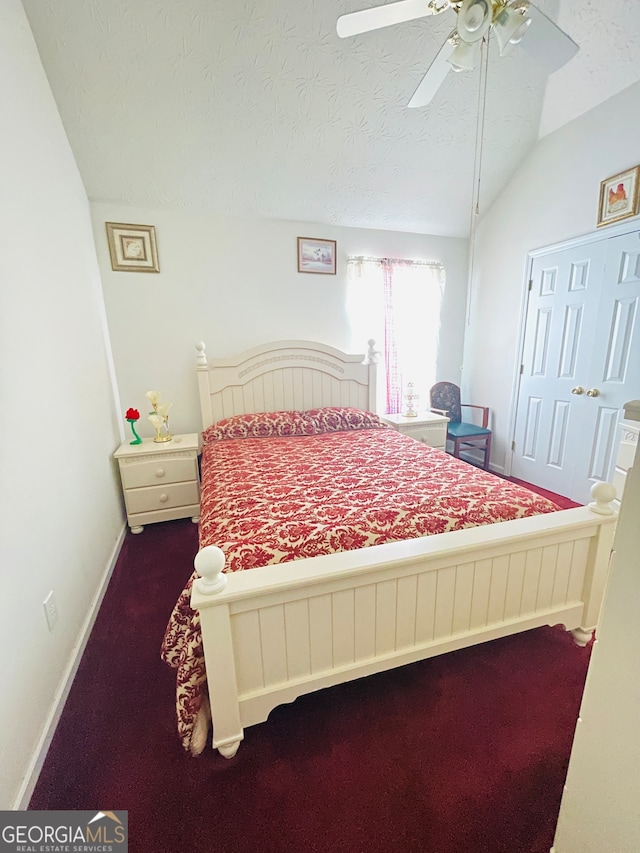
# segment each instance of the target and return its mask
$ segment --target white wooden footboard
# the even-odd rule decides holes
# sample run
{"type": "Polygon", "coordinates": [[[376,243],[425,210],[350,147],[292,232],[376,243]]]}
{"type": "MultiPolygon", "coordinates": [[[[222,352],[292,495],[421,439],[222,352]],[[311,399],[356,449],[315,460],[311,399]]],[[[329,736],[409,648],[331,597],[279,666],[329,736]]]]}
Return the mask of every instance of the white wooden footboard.
{"type": "Polygon", "coordinates": [[[564,624],[581,643],[586,642],[597,621],[608,568],[616,516],[609,507],[616,491],[602,482],[594,487],[594,503],[586,507],[282,564],[221,576],[225,556],[215,546],[204,547],[195,560],[200,579],[194,584],[191,603],[200,612],[213,722],[213,746],[228,758],[236,754],[245,727],[264,721],[272,709],[305,693],[450,651],[546,624],[564,624]]]}

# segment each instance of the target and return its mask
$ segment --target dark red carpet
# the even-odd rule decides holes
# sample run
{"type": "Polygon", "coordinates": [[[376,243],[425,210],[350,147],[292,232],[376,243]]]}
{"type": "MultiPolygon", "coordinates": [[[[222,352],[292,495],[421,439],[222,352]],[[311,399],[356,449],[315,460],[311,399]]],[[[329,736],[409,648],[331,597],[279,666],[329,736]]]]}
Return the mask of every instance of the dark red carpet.
{"type": "Polygon", "coordinates": [[[321,851],[344,853],[547,853],[551,847],[590,651],[579,648],[561,628],[542,628],[314,694],[275,710],[266,723],[248,729],[237,756],[229,762],[210,750],[194,760],[183,753],[175,733],[173,695],[174,673],[159,660],[159,648],[168,614],[189,573],[197,546],[197,529],[188,520],[150,526],[139,536],[128,535],[31,802],[31,809],[128,809],[131,853],[254,853],[321,851]]]}

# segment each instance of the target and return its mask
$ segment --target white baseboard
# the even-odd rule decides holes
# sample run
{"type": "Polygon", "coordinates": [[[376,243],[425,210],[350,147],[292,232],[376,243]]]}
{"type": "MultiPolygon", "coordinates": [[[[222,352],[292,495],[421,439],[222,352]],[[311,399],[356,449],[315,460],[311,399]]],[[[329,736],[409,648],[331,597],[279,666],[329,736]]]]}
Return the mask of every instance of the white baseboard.
{"type": "Polygon", "coordinates": [[[39,741],[30,762],[12,808],[14,810],[26,810],[32,795],[66,701],[104,596],[123,544],[127,528],[124,524],[105,568],[101,581],[92,601],[55,695],[39,741]]]}
{"type": "MultiPolygon", "coordinates": [[[[504,476],[504,466],[496,465],[490,462],[488,470],[492,473],[499,475],[504,476]]],[[[479,455],[474,455],[468,452],[467,457],[474,459],[477,464],[476,468],[477,467],[483,470],[483,458],[479,455]]]]}
{"type": "MultiPolygon", "coordinates": [[[[479,452],[470,451],[466,451],[464,461],[473,460],[472,464],[476,464],[477,467],[482,468],[484,464],[484,454],[479,452]]],[[[504,476],[505,466],[496,465],[490,462],[488,471],[504,476]]]]}

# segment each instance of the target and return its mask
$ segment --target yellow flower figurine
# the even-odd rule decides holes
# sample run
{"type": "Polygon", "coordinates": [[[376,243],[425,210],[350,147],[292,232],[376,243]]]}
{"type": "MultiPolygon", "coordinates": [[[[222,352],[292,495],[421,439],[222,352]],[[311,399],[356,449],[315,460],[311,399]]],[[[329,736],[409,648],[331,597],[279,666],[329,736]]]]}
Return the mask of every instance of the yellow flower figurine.
{"type": "Polygon", "coordinates": [[[147,391],[145,395],[149,400],[152,406],[153,411],[149,413],[148,418],[156,431],[155,442],[165,442],[170,441],[172,437],[168,427],[168,418],[169,412],[173,403],[160,403],[160,394],[156,391],[147,391]]]}

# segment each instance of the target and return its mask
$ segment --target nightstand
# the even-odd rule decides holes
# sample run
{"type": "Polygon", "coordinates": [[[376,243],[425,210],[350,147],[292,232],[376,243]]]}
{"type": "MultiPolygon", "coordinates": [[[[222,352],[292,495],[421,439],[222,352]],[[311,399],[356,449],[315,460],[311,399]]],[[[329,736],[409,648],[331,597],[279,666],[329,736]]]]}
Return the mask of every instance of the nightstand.
{"type": "Polygon", "coordinates": [[[152,438],[144,438],[141,444],[133,445],[127,442],[122,444],[113,456],[118,460],[128,521],[132,533],[142,533],[145,524],[188,517],[195,523],[199,522],[200,510],[200,485],[198,465],[200,443],[199,434],[174,435],[171,441],[157,444],[152,438]]]}
{"type": "Polygon", "coordinates": [[[406,417],[401,414],[389,414],[381,416],[382,420],[400,432],[437,449],[446,450],[446,439],[448,418],[444,415],[428,412],[419,412],[415,417],[406,417]]]}

